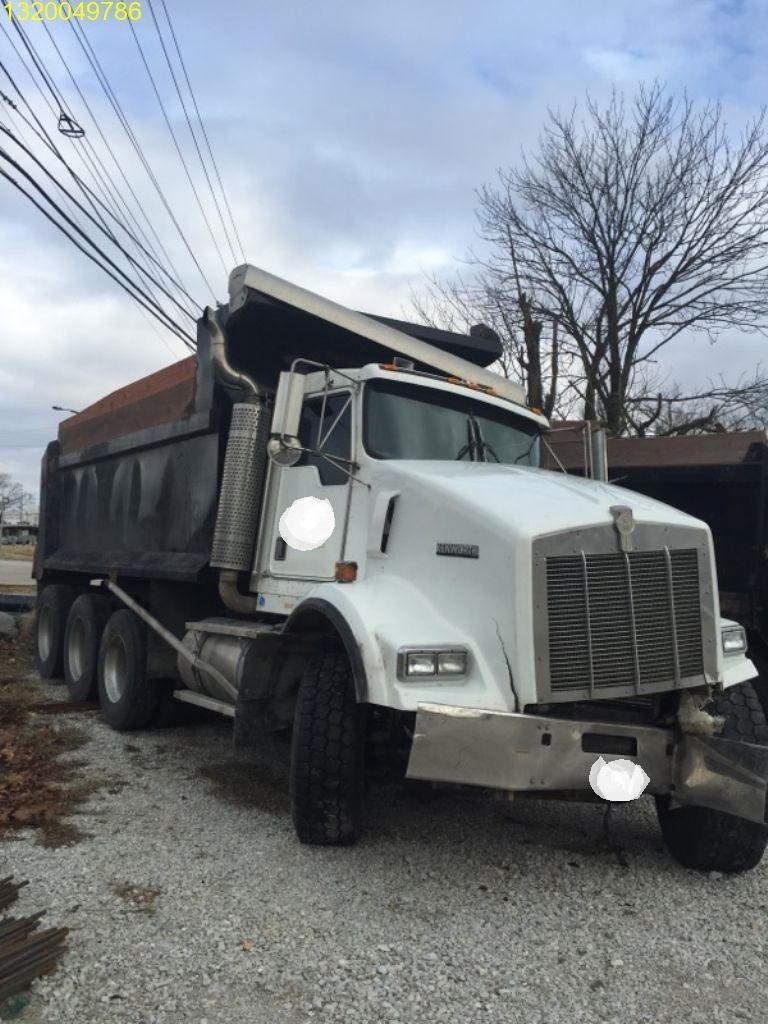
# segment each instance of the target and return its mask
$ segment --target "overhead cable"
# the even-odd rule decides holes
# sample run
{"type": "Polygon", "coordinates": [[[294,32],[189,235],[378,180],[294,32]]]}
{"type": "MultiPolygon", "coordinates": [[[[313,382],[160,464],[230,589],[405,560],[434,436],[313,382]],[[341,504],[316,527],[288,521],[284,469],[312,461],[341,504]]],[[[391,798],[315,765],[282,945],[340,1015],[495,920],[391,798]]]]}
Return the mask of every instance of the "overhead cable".
{"type": "Polygon", "coordinates": [[[231,241],[227,226],[208,172],[207,166],[205,161],[184,100],[163,36],[152,5],[152,0],[148,0],[149,8],[166,62],[189,129],[190,134],[196,151],[224,233],[228,245],[233,259],[233,265],[237,263],[238,259],[231,241]]]}
{"type": "Polygon", "coordinates": [[[104,262],[101,262],[90,252],[58,221],[35,199],[34,195],[30,192],[6,171],[0,168],[0,176],[4,177],[18,190],[50,221],[85,255],[109,276],[141,305],[169,329],[187,343],[191,350],[195,348],[194,339],[169,317],[167,313],[158,305],[107,256],[45,191],[6,151],[0,148],[0,156],[15,168],[46,201],[70,227],[83,237],[87,244],[91,246],[104,262]]]}
{"type": "Polygon", "coordinates": [[[180,146],[143,48],[132,21],[128,21],[129,27],[137,46],[143,64],[146,71],[166,125],[203,219],[221,263],[225,277],[228,272],[222,253],[201,200],[199,194],[180,146]]]}

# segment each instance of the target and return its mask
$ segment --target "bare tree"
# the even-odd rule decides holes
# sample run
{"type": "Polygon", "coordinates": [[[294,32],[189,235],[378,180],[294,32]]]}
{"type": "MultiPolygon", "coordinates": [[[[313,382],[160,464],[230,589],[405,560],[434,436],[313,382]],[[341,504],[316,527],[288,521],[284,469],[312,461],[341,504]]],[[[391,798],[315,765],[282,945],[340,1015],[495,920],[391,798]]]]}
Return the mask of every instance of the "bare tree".
{"type": "Polygon", "coordinates": [[[423,292],[412,294],[411,305],[417,316],[434,326],[476,334],[492,331],[503,347],[497,367],[504,376],[518,381],[525,389],[529,406],[540,409],[548,418],[555,414],[564,418],[571,412],[575,394],[571,386],[577,361],[572,349],[561,345],[557,319],[546,319],[540,315],[535,303],[525,290],[519,277],[515,279],[514,295],[486,275],[468,281],[459,274],[453,280],[430,277],[423,292]]]}
{"type": "MultiPolygon", "coordinates": [[[[584,120],[577,120],[577,113],[551,112],[535,158],[524,157],[519,167],[499,172],[498,185],[482,188],[478,213],[482,237],[491,245],[488,257],[471,258],[481,286],[507,314],[515,308],[539,323],[558,324],[561,351],[573,349],[580,365],[573,381],[582,398],[585,418],[602,421],[614,434],[647,432],[662,414],[664,402],[651,404],[652,392],[643,391],[645,369],[652,367],[660,350],[685,332],[698,332],[712,341],[725,329],[761,330],[768,314],[768,144],[763,113],[732,142],[719,105],[696,106],[687,99],[677,101],[656,85],[641,89],[631,103],[615,92],[605,108],[588,98],[584,120]]],[[[526,347],[529,373],[536,370],[526,347]]]]}
{"type": "Polygon", "coordinates": [[[762,428],[768,426],[768,383],[759,365],[751,376],[743,372],[734,383],[727,383],[722,376],[698,391],[686,392],[679,385],[651,388],[648,395],[639,394],[627,400],[628,414],[639,436],[644,436],[652,427],[652,433],[657,436],[718,432],[762,428]]]}
{"type": "Polygon", "coordinates": [[[9,474],[0,472],[0,542],[2,542],[2,532],[7,519],[8,512],[14,508],[22,508],[23,504],[32,500],[32,495],[24,490],[21,484],[13,480],[9,474]]]}

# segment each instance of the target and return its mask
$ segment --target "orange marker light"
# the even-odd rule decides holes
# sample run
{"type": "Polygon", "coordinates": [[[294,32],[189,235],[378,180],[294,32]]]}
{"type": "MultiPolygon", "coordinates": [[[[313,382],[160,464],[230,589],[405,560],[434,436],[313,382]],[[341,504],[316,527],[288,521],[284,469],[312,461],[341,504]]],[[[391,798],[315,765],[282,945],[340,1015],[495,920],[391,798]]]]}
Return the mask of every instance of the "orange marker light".
{"type": "Polygon", "coordinates": [[[335,578],[337,582],[344,583],[350,583],[355,581],[357,577],[357,571],[358,567],[357,563],[353,561],[347,562],[337,562],[335,565],[335,578]]]}

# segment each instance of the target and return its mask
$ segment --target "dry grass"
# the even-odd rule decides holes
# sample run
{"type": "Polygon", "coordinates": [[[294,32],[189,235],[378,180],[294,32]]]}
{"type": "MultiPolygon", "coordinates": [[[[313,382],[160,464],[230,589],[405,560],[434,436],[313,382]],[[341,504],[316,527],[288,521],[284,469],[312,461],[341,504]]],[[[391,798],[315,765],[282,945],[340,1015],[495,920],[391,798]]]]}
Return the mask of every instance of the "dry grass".
{"type": "Polygon", "coordinates": [[[14,561],[32,561],[35,550],[35,545],[2,545],[0,548],[0,559],[14,561]]]}
{"type": "Polygon", "coordinates": [[[43,844],[55,846],[66,845],[81,839],[81,833],[65,819],[94,788],[78,777],[79,765],[70,758],[65,758],[84,744],[84,735],[79,729],[57,723],[54,712],[60,708],[45,701],[26,678],[32,670],[31,647],[28,634],[15,641],[0,640],[0,839],[9,837],[16,829],[39,828],[43,844]]]}

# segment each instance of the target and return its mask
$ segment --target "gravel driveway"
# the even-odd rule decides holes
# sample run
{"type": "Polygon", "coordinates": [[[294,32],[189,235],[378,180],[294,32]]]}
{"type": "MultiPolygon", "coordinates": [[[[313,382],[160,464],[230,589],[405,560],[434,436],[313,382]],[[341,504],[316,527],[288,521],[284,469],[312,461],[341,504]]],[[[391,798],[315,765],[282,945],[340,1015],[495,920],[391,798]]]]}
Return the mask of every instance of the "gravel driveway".
{"type": "MultiPolygon", "coordinates": [[[[30,1022],[250,1024],[315,1021],[384,1022],[612,1022],[616,1024],[763,1021],[768,1003],[765,912],[768,904],[768,865],[741,877],[697,875],[677,867],[663,851],[651,804],[614,808],[613,841],[625,850],[627,867],[603,836],[601,807],[528,800],[502,804],[474,792],[433,791],[420,786],[374,787],[370,799],[369,831],[365,842],[353,849],[312,849],[298,845],[290,824],[284,747],[271,757],[234,755],[225,720],[140,734],[115,734],[92,712],[62,716],[61,721],[84,729],[88,742],[77,754],[84,777],[98,786],[73,821],[86,836],[72,846],[47,849],[31,831],[0,842],[0,872],[31,879],[14,911],[20,915],[48,907],[50,922],[71,928],[69,950],[56,974],[34,983],[32,1001],[19,1019],[30,1022]]],[[[61,699],[62,689],[45,686],[46,695],[61,699]]]]}

